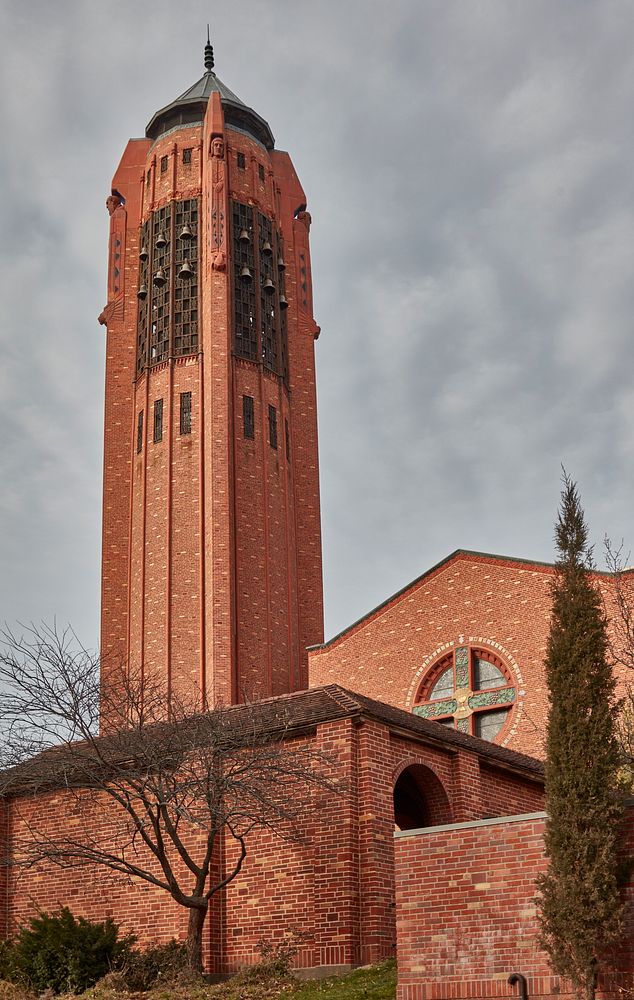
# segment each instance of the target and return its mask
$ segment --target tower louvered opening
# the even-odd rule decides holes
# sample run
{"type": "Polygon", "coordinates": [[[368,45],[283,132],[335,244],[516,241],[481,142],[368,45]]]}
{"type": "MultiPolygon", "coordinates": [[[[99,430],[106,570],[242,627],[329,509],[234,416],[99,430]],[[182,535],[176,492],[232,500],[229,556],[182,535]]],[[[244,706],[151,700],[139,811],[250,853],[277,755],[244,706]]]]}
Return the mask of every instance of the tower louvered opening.
{"type": "Polygon", "coordinates": [[[198,353],[198,330],[199,296],[198,268],[200,255],[198,226],[199,204],[197,199],[185,199],[170,203],[154,212],[141,228],[140,237],[141,254],[140,259],[136,370],[138,376],[145,368],[154,366],[173,358],[198,353]]]}
{"type": "Polygon", "coordinates": [[[276,231],[271,219],[249,206],[233,200],[231,213],[234,304],[234,326],[233,349],[237,356],[258,363],[288,382],[288,343],[285,310],[283,251],[281,237],[276,231]]]}

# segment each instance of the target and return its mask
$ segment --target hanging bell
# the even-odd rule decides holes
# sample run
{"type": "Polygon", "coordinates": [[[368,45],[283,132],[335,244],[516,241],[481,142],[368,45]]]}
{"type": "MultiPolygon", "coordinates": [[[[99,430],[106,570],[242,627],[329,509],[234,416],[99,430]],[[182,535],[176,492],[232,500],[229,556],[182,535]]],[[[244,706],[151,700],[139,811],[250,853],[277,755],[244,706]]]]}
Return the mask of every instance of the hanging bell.
{"type": "Polygon", "coordinates": [[[147,297],[148,291],[147,287],[145,283],[142,283],[139,288],[137,294],[138,299],[144,301],[147,297]]]}
{"type": "Polygon", "coordinates": [[[279,302],[280,308],[284,310],[287,309],[289,304],[284,295],[282,294],[280,297],[279,302]]]}
{"type": "Polygon", "coordinates": [[[158,287],[162,287],[167,283],[167,279],[162,268],[159,268],[156,272],[153,278],[153,283],[158,287]]]}
{"type": "Polygon", "coordinates": [[[178,238],[181,240],[190,240],[194,238],[193,234],[189,225],[189,224],[185,223],[182,228],[178,238]]]}
{"type": "Polygon", "coordinates": [[[178,277],[181,279],[188,279],[192,277],[194,273],[187,259],[185,259],[181,268],[178,273],[178,277]]]}
{"type": "Polygon", "coordinates": [[[139,253],[139,259],[142,261],[147,261],[149,257],[149,254],[147,248],[144,243],[139,253]]]}
{"type": "Polygon", "coordinates": [[[263,285],[263,289],[265,293],[269,294],[273,294],[275,290],[275,287],[270,277],[265,279],[263,285]]]}
{"type": "Polygon", "coordinates": [[[156,240],[155,246],[160,249],[167,245],[167,240],[166,236],[164,232],[160,232],[156,240]]]}
{"type": "Polygon", "coordinates": [[[277,266],[279,271],[283,271],[286,269],[286,265],[284,260],[282,256],[279,256],[277,262],[277,266]]]}
{"type": "Polygon", "coordinates": [[[273,252],[272,246],[268,240],[262,246],[262,254],[267,256],[271,256],[273,252]]]}
{"type": "Polygon", "coordinates": [[[239,239],[239,242],[246,243],[250,243],[250,235],[246,229],[241,229],[238,239],[239,239]]]}
{"type": "Polygon", "coordinates": [[[252,283],[252,275],[249,267],[245,265],[242,268],[240,274],[240,279],[245,283],[252,283]]]}

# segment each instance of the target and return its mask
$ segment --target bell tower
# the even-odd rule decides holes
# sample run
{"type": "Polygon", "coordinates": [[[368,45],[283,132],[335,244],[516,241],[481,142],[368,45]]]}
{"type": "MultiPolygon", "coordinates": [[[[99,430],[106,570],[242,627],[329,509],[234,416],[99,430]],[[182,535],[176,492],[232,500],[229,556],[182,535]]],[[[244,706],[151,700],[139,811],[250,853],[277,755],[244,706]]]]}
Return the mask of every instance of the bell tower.
{"type": "Polygon", "coordinates": [[[307,688],[307,646],[323,640],[323,616],[314,344],[319,333],[312,312],[309,234],[311,220],[303,191],[288,153],[277,150],[268,123],[230,91],[214,72],[213,49],[207,39],[203,77],[149,120],[144,139],[130,139],[111,184],[108,301],[99,319],[107,327],[101,620],[102,676],[107,684],[109,665],[124,663],[164,682],[169,692],[196,697],[213,706],[307,688]]]}

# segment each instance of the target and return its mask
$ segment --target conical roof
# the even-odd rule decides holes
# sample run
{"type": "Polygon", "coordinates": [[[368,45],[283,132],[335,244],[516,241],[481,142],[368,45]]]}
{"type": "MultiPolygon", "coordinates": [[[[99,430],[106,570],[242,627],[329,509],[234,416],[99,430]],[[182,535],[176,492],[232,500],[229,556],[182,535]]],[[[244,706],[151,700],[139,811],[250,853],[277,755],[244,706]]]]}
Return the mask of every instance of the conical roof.
{"type": "Polygon", "coordinates": [[[260,142],[268,149],[274,148],[274,138],[267,122],[238,98],[218,77],[213,70],[213,54],[209,55],[211,48],[208,42],[205,51],[205,62],[207,67],[204,75],[173,101],[155,113],[146,128],[146,137],[154,140],[173,128],[202,123],[210,95],[215,91],[220,94],[227,124],[247,133],[260,142]]]}

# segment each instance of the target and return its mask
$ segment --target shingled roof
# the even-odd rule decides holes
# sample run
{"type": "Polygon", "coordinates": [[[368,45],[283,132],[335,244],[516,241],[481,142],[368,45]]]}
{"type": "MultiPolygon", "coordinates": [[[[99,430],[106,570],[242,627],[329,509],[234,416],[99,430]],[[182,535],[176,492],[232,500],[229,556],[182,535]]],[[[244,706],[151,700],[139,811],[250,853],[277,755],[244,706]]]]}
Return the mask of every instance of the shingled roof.
{"type": "MultiPolygon", "coordinates": [[[[248,743],[254,732],[268,738],[289,738],[308,733],[321,724],[342,719],[378,722],[399,733],[450,753],[466,751],[477,756],[483,764],[516,772],[528,779],[541,783],[544,776],[543,764],[538,760],[496,744],[453,730],[409,712],[350,691],[336,684],[325,686],[266,699],[252,704],[231,706],[221,709],[223,727],[232,741],[248,743]]],[[[10,795],[56,787],[82,784],[82,774],[89,775],[102,766],[117,767],[117,760],[124,761],[156,743],[157,747],[168,747],[176,725],[180,728],[175,743],[181,751],[203,744],[210,729],[205,723],[208,716],[198,715],[178,723],[159,723],[147,730],[138,745],[134,729],[97,737],[93,743],[79,743],[47,749],[14,768],[0,774],[0,788],[10,795]]]]}
{"type": "MultiPolygon", "coordinates": [[[[336,684],[332,684],[270,699],[257,703],[264,712],[270,706],[272,724],[278,712],[280,720],[286,717],[288,730],[335,720],[340,718],[367,719],[383,723],[391,729],[407,732],[425,742],[453,751],[464,750],[476,755],[493,766],[499,766],[517,771],[538,781],[544,781],[544,767],[542,762],[532,757],[447,727],[404,710],[350,691],[336,684]]],[[[244,706],[235,706],[225,711],[240,713],[244,706]]]]}

